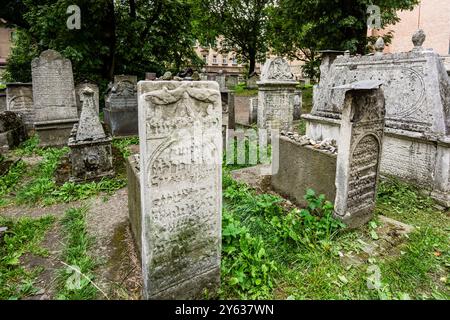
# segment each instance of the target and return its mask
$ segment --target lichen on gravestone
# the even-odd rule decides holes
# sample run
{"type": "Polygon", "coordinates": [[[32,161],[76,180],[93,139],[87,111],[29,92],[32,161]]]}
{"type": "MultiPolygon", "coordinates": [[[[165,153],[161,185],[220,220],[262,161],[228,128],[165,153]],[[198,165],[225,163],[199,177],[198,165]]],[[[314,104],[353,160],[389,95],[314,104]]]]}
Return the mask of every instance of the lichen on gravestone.
{"type": "Polygon", "coordinates": [[[94,96],[94,92],[91,88],[86,88],[81,91],[83,105],[79,123],[76,138],[77,141],[88,141],[92,140],[103,139],[107,137],[102,126],[99,118],[95,110],[94,96]]]}

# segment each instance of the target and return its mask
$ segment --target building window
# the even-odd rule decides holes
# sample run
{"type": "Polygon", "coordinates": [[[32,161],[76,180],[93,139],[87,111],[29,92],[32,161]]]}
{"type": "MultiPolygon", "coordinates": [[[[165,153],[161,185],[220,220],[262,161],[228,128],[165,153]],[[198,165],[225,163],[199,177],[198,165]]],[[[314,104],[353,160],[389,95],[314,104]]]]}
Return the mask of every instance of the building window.
{"type": "Polygon", "coordinates": [[[237,62],[237,58],[235,57],[233,57],[232,62],[233,65],[237,65],[238,63],[237,62]]]}
{"type": "Polygon", "coordinates": [[[213,64],[218,64],[217,57],[218,56],[213,56],[213,64]]]}
{"type": "Polygon", "coordinates": [[[207,55],[203,55],[203,60],[206,65],[208,62],[208,56],[207,55]]]}
{"type": "Polygon", "coordinates": [[[228,61],[226,56],[224,56],[222,60],[222,65],[228,65],[228,61]]]}

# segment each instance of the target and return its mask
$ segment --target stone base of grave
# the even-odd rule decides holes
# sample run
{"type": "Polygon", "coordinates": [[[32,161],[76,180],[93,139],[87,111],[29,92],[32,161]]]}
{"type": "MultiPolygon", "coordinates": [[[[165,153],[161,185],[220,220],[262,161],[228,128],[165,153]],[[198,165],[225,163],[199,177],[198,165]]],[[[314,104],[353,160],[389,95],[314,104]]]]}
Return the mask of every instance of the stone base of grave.
{"type": "Polygon", "coordinates": [[[139,158],[139,154],[133,154],[128,157],[126,162],[127,174],[128,200],[128,206],[130,226],[135,243],[137,248],[139,252],[139,257],[141,257],[142,248],[141,229],[142,231],[141,222],[141,196],[140,179],[139,158]]]}
{"type": "Polygon", "coordinates": [[[21,117],[13,112],[9,111],[5,111],[0,113],[0,151],[6,152],[11,148],[19,145],[19,144],[27,139],[27,131],[21,117]]]}
{"type": "Polygon", "coordinates": [[[78,125],[74,125],[71,135],[69,139],[68,145],[71,150],[70,155],[71,170],[70,181],[74,182],[78,182],[96,180],[105,177],[110,177],[114,176],[114,173],[112,157],[111,137],[100,139],[93,141],[76,141],[76,137],[78,125]]]}
{"type": "Polygon", "coordinates": [[[273,189],[278,193],[284,196],[301,207],[307,204],[304,197],[308,189],[313,189],[318,194],[324,194],[327,200],[333,202],[335,198],[336,192],[335,182],[337,158],[336,154],[327,151],[315,149],[309,145],[303,145],[286,137],[280,137],[279,154],[280,161],[278,173],[272,176],[271,184],[273,189]]]}
{"type": "Polygon", "coordinates": [[[116,137],[121,136],[131,136],[138,135],[138,116],[137,105],[136,107],[122,108],[123,109],[113,108],[104,108],[104,122],[110,131],[112,136],[116,137]]]}
{"type": "Polygon", "coordinates": [[[66,120],[60,120],[40,122],[35,122],[34,124],[35,132],[38,134],[40,142],[39,145],[40,147],[55,146],[62,146],[66,145],[69,138],[74,125],[78,122],[78,119],[68,119],[66,120]]]}
{"type": "MultiPolygon", "coordinates": [[[[423,192],[428,194],[441,205],[446,207],[450,207],[450,185],[449,181],[450,141],[448,138],[440,138],[425,136],[420,133],[386,127],[384,131],[382,156],[381,163],[381,175],[394,177],[422,188],[423,192]]],[[[316,116],[310,114],[301,116],[307,121],[307,126],[306,135],[316,140],[321,140],[325,138],[331,138],[336,140],[339,146],[340,118],[335,119],[329,118],[329,114],[325,117],[316,116]]]]}
{"type": "Polygon", "coordinates": [[[217,292],[220,287],[220,267],[218,266],[211,270],[207,271],[200,275],[195,276],[188,280],[184,281],[158,293],[152,294],[147,293],[146,298],[152,300],[199,300],[205,298],[205,293],[209,297],[213,298],[217,296],[218,292],[217,292]]]}

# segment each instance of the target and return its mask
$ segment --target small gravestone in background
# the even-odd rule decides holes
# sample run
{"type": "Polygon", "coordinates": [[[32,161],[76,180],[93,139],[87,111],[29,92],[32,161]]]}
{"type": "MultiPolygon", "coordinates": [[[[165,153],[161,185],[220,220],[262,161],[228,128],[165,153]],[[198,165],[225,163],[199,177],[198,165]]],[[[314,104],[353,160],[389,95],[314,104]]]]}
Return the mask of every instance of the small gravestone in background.
{"type": "Polygon", "coordinates": [[[225,77],[226,88],[233,90],[238,84],[238,75],[229,75],[225,77]]]}
{"type": "Polygon", "coordinates": [[[7,109],[6,94],[5,89],[0,89],[0,112],[8,110],[7,109]]]}
{"type": "Polygon", "coordinates": [[[258,107],[258,98],[250,98],[250,102],[249,119],[249,123],[250,125],[256,123],[257,123],[258,107]]]}
{"type": "Polygon", "coordinates": [[[142,215],[142,269],[144,281],[144,297],[148,299],[194,299],[203,298],[206,290],[209,296],[214,297],[220,285],[221,223],[222,200],[221,187],[222,142],[221,135],[221,104],[219,88],[216,82],[202,81],[142,81],[138,83],[139,106],[140,159],[142,215]]]}
{"type": "Polygon", "coordinates": [[[109,89],[105,98],[104,121],[113,136],[123,136],[138,135],[138,120],[136,86],[137,80],[137,76],[117,75],[114,79],[114,83],[109,89]]]}
{"type": "Polygon", "coordinates": [[[215,77],[215,81],[219,84],[220,92],[227,92],[228,90],[226,84],[226,76],[223,71],[224,70],[219,70],[217,75],[215,77]]]}
{"type": "Polygon", "coordinates": [[[379,88],[382,82],[376,81],[363,81],[335,88],[335,90],[346,90],[340,129],[340,141],[336,169],[336,185],[335,216],[352,228],[361,226],[372,218],[375,205],[376,194],[380,167],[385,117],[385,103],[383,91],[379,88]]]}
{"type": "Polygon", "coordinates": [[[109,177],[114,175],[112,156],[111,137],[107,136],[100,122],[95,105],[95,92],[90,88],[84,88],[80,93],[81,99],[83,106],[79,123],[74,125],[68,144],[71,150],[70,154],[71,170],[70,181],[85,181],[97,179],[104,177],[109,177]]]}
{"type": "Polygon", "coordinates": [[[0,151],[7,152],[10,148],[18,146],[19,144],[27,139],[27,131],[23,122],[21,115],[10,111],[4,111],[0,113],[0,151]]]}
{"type": "Polygon", "coordinates": [[[249,89],[253,90],[258,88],[257,82],[259,81],[259,75],[255,72],[253,72],[249,77],[246,82],[246,88],[249,89]]]}
{"type": "Polygon", "coordinates": [[[293,120],[299,120],[301,119],[302,101],[302,92],[301,90],[297,90],[295,91],[294,102],[294,107],[293,116],[293,120]]]}
{"type": "Polygon", "coordinates": [[[276,57],[265,62],[261,76],[261,81],[258,82],[258,128],[263,129],[276,129],[288,131],[293,131],[293,110],[296,87],[298,84],[295,80],[288,63],[284,58],[276,57]]]}
{"type": "Polygon", "coordinates": [[[97,85],[93,83],[86,82],[78,84],[75,88],[78,114],[79,116],[81,115],[83,103],[82,98],[81,92],[85,89],[87,88],[91,89],[94,93],[94,109],[96,112],[98,116],[99,112],[99,89],[97,85]]]}
{"type": "Polygon", "coordinates": [[[156,73],[151,72],[147,72],[145,75],[145,80],[149,81],[153,81],[157,79],[157,77],[156,73]]]}
{"type": "Polygon", "coordinates": [[[53,50],[47,50],[41,53],[40,57],[33,59],[32,66],[33,102],[34,106],[35,118],[34,127],[39,136],[41,146],[57,146],[66,144],[74,124],[78,122],[78,118],[71,60],[65,58],[59,53],[53,50]]]}
{"type": "Polygon", "coordinates": [[[7,101],[7,110],[20,114],[27,129],[28,130],[33,129],[34,123],[33,93],[32,84],[30,83],[8,83],[6,91],[7,101]]]}

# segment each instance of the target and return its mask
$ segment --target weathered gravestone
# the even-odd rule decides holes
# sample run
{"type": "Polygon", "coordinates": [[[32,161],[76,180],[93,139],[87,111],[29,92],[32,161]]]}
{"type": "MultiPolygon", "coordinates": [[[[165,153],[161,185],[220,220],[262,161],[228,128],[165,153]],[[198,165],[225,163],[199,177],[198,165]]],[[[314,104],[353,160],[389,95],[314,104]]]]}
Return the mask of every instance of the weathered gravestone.
{"type": "Polygon", "coordinates": [[[190,299],[201,298],[206,290],[214,296],[220,284],[221,220],[221,172],[222,150],[221,127],[221,104],[219,88],[216,82],[196,81],[151,81],[138,83],[139,109],[140,157],[142,213],[142,259],[144,283],[144,297],[150,299],[190,299]]]}
{"type": "Polygon", "coordinates": [[[294,98],[293,115],[293,120],[297,120],[301,119],[302,100],[302,92],[301,90],[297,90],[296,89],[294,98]]]}
{"type": "Polygon", "coordinates": [[[253,73],[252,73],[246,81],[246,88],[249,89],[257,89],[258,87],[257,83],[259,80],[259,75],[255,72],[253,73]]]}
{"type": "Polygon", "coordinates": [[[258,128],[263,129],[270,129],[292,131],[293,127],[293,110],[296,87],[298,84],[295,80],[287,61],[281,57],[277,57],[266,61],[261,76],[261,81],[258,82],[258,128]]]}
{"type": "Polygon", "coordinates": [[[342,108],[345,96],[345,90],[333,90],[334,87],[357,81],[368,80],[382,80],[386,107],[386,121],[381,166],[381,172],[385,175],[393,176],[414,184],[445,206],[450,207],[450,80],[445,70],[441,57],[432,50],[425,50],[421,47],[424,37],[419,31],[414,38],[414,49],[409,52],[352,57],[348,54],[339,56],[333,60],[323,60],[321,67],[321,79],[319,84],[314,87],[313,108],[310,114],[302,116],[307,120],[307,135],[313,139],[334,138],[340,143],[339,138],[342,108]]]}
{"type": "Polygon", "coordinates": [[[11,148],[19,145],[19,144],[27,139],[27,132],[21,116],[21,115],[15,113],[10,111],[4,111],[0,113],[0,151],[6,152],[11,148]]]}
{"type": "Polygon", "coordinates": [[[104,177],[109,177],[114,175],[112,156],[111,137],[107,136],[100,122],[95,104],[95,91],[88,87],[83,89],[80,93],[83,106],[79,123],[75,124],[68,142],[70,153],[71,172],[70,181],[84,181],[98,179],[104,177]]]}
{"type": "Polygon", "coordinates": [[[77,109],[78,115],[80,116],[82,111],[83,105],[83,100],[82,91],[88,88],[94,92],[94,109],[96,112],[98,116],[99,114],[99,89],[97,85],[93,83],[86,82],[78,84],[75,88],[76,95],[77,109]]]}
{"type": "Polygon", "coordinates": [[[238,75],[227,75],[225,79],[226,88],[233,90],[238,83],[238,75]]]}
{"type": "Polygon", "coordinates": [[[34,121],[34,127],[39,136],[41,146],[54,146],[66,144],[73,126],[78,120],[72,65],[70,60],[63,58],[61,54],[53,50],[47,50],[41,53],[40,57],[33,59],[32,64],[33,99],[35,116],[34,121]]]}
{"type": "Polygon", "coordinates": [[[5,89],[0,89],[0,112],[8,110],[7,109],[6,94],[5,89]]]}
{"type": "Polygon", "coordinates": [[[256,123],[257,123],[258,105],[258,98],[250,98],[250,102],[249,119],[249,123],[250,125],[256,123]]]}
{"type": "Polygon", "coordinates": [[[20,114],[27,129],[29,130],[33,129],[34,123],[33,93],[32,84],[30,83],[8,83],[6,91],[7,101],[7,110],[20,114]]]}
{"type": "Polygon", "coordinates": [[[119,75],[114,77],[114,84],[109,89],[105,98],[104,121],[106,125],[107,125],[113,136],[123,136],[138,135],[138,120],[136,88],[137,78],[136,76],[119,75]]]}
{"type": "Polygon", "coordinates": [[[228,90],[227,86],[226,85],[226,76],[223,71],[224,70],[219,70],[218,74],[215,76],[215,80],[219,85],[220,92],[227,92],[228,90]]]}
{"type": "Polygon", "coordinates": [[[380,88],[381,82],[377,81],[363,81],[335,88],[337,90],[346,90],[344,104],[341,115],[340,140],[336,169],[336,184],[335,215],[344,221],[348,227],[352,228],[361,226],[372,218],[375,205],[376,193],[380,167],[385,118],[385,107],[384,94],[380,88]]]}

